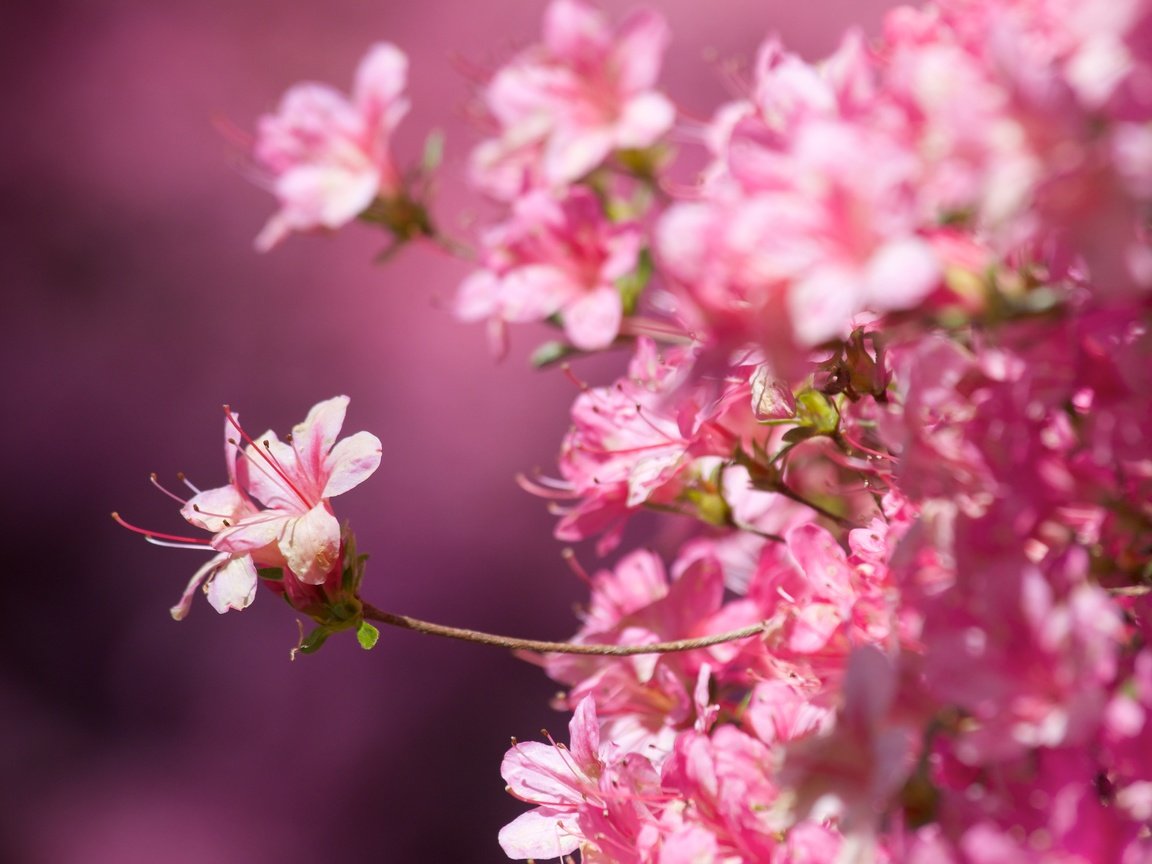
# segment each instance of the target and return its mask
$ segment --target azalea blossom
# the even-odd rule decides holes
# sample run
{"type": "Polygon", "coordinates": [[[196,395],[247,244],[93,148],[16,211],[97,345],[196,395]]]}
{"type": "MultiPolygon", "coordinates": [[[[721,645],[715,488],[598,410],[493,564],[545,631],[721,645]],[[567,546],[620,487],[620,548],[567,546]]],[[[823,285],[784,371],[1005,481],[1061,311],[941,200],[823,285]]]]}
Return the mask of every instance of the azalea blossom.
{"type": "Polygon", "coordinates": [[[506,854],[513,859],[538,859],[559,858],[580,849],[584,861],[601,862],[652,860],[642,859],[637,848],[643,827],[653,821],[652,807],[660,801],[658,778],[649,760],[637,754],[621,754],[613,742],[602,742],[594,699],[586,698],[577,706],[570,724],[570,746],[516,741],[504,757],[501,770],[511,794],[538,807],[519,816],[500,831],[499,842],[506,854]]]}
{"type": "Polygon", "coordinates": [[[391,153],[391,136],[410,106],[403,93],[406,84],[407,58],[398,48],[386,42],[373,46],[358,67],[351,98],[320,82],[298,84],[285,93],[276,112],[261,117],[253,155],[281,206],[257,238],[256,247],[263,252],[273,247],[290,232],[339,227],[358,217],[378,197],[389,198],[402,193],[402,182],[391,153]]]}
{"type": "MultiPolygon", "coordinates": [[[[245,494],[263,504],[263,509],[220,529],[212,540],[213,548],[234,553],[261,551],[269,558],[282,557],[280,562],[305,584],[320,584],[339,560],[340,528],[331,508],[330,499],[359,485],[373,473],[381,462],[381,443],[375,435],[363,431],[337,442],[349,399],[342,396],[314,405],[304,422],[293,427],[290,443],[282,442],[272,430],[247,444],[242,453],[249,467],[245,494]]],[[[197,501],[193,498],[184,509],[195,508],[197,501]]]]}
{"type": "Polygon", "coordinates": [[[619,334],[623,313],[621,295],[615,283],[637,267],[641,240],[638,225],[611,222],[604,217],[593,193],[579,188],[560,198],[542,190],[516,200],[510,220],[490,231],[485,239],[485,269],[472,274],[461,286],[455,309],[463,320],[488,319],[494,348],[503,353],[506,323],[543,320],[559,314],[565,334],[575,347],[585,350],[605,349],[619,334]]]}
{"type": "Polygon", "coordinates": [[[523,52],[495,75],[484,92],[484,103],[499,125],[500,135],[481,144],[472,155],[473,179],[486,191],[505,201],[534,186],[556,187],[576,181],[602,163],[614,150],[648,148],[671,128],[676,112],[669,100],[654,89],[670,32],[663,18],[651,10],[634,11],[613,31],[599,11],[582,0],[554,0],[545,11],[543,43],[523,52]]]}
{"type": "Polygon", "coordinates": [[[196,589],[203,585],[212,606],[220,612],[248,607],[254,597],[260,568],[283,568],[283,579],[319,586],[341,569],[341,532],[329,499],[359,485],[375,471],[381,460],[381,441],[371,433],[360,432],[337,442],[349,400],[342,395],[313,406],[304,422],[294,426],[289,443],[283,442],[271,430],[254,440],[242,428],[236,414],[226,407],[225,450],[229,481],[225,486],[201,491],[188,484],[195,494],[186,500],[166,491],[182,503],[181,514],[189,523],[212,534],[208,541],[128,527],[161,544],[217,550],[218,554],[196,572],[171,614],[178,620],[186,616],[196,589]]]}

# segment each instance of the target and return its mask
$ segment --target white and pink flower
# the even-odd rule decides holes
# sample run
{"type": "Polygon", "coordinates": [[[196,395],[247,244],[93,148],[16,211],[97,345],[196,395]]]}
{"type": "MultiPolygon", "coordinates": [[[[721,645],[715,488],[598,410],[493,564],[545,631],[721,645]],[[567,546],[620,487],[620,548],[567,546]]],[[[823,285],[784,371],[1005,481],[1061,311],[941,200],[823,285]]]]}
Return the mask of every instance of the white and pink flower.
{"type": "Polygon", "coordinates": [[[304,422],[294,426],[289,443],[282,442],[272,430],[254,440],[241,428],[237,416],[226,407],[225,450],[229,479],[226,486],[202,491],[185,481],[195,494],[186,500],[167,492],[182,503],[181,514],[191,524],[214,535],[206,543],[198,539],[131,528],[160,544],[210,549],[220,553],[196,572],[171,615],[179,620],[187,614],[196,589],[202,585],[212,606],[219,612],[246,608],[254,599],[260,568],[280,568],[285,580],[294,580],[304,586],[320,586],[341,570],[341,531],[329,499],[359,485],[375,471],[381,460],[381,442],[373,434],[363,431],[337,442],[349,400],[342,395],[313,406],[304,422]]]}
{"type": "Polygon", "coordinates": [[[396,46],[384,42],[373,46],[358,67],[351,98],[322,83],[300,83],[284,94],[277,111],[261,117],[254,150],[255,162],[279,201],[280,209],[269,221],[255,242],[258,249],[266,252],[292,232],[338,228],[360,216],[378,197],[391,198],[402,192],[402,180],[392,158],[391,139],[396,127],[408,111],[409,103],[403,92],[406,85],[407,58],[396,46]]]}
{"type": "Polygon", "coordinates": [[[554,188],[574,182],[597,167],[615,150],[647,148],[658,142],[674,123],[675,110],[669,100],[654,89],[670,32],[663,18],[651,10],[634,11],[613,31],[599,11],[583,0],[553,0],[545,13],[543,42],[525,51],[496,73],[484,93],[484,103],[499,126],[499,135],[482,143],[472,154],[472,178],[478,186],[501,200],[511,200],[535,185],[554,188]]]}
{"type": "Polygon", "coordinates": [[[484,269],[469,276],[460,287],[456,303],[457,314],[464,320],[488,320],[494,350],[504,352],[506,324],[544,320],[558,314],[569,342],[578,349],[591,351],[608,347],[618,335],[623,317],[623,302],[616,282],[637,268],[642,240],[639,226],[628,222],[610,222],[604,215],[595,196],[587,189],[574,189],[561,196],[541,190],[516,199],[509,220],[488,232],[485,238],[484,269]]]}

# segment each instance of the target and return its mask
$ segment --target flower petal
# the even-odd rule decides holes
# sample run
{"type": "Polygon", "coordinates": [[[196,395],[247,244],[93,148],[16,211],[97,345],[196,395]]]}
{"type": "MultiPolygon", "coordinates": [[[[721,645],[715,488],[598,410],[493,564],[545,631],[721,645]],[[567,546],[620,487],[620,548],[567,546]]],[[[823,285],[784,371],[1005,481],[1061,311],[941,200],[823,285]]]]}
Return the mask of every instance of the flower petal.
{"type": "Polygon", "coordinates": [[[406,85],[408,64],[407,56],[393,44],[384,42],[373,45],[358,66],[353,92],[354,101],[363,113],[376,116],[385,111],[400,98],[406,85]]]}
{"type": "Polygon", "coordinates": [[[282,441],[270,430],[255,439],[258,444],[246,446],[243,461],[247,468],[248,480],[247,491],[267,507],[293,513],[305,513],[319,498],[319,490],[300,469],[295,449],[282,441]]]}
{"type": "Polygon", "coordinates": [[[324,470],[327,481],[322,492],[322,498],[329,498],[350,490],[371,476],[379,466],[382,458],[382,445],[380,439],[368,432],[360,432],[338,442],[325,459],[324,470]]]}
{"type": "Polygon", "coordinates": [[[230,557],[226,552],[215,556],[195,572],[189,581],[178,603],[169,609],[172,618],[178,621],[186,617],[189,610],[196,590],[209,575],[230,557]]]}
{"type": "Polygon", "coordinates": [[[348,396],[338,396],[314,405],[303,422],[293,427],[291,439],[300,470],[318,487],[326,485],[321,481],[325,459],[335,443],[344,421],[349,401],[348,396]]]}
{"type": "Polygon", "coordinates": [[[582,837],[577,831],[576,816],[568,811],[558,811],[548,808],[540,807],[521,815],[499,831],[498,839],[503,851],[509,858],[518,860],[529,859],[543,860],[558,859],[573,852],[579,847],[582,837]]]}
{"type": "Polygon", "coordinates": [[[212,539],[213,548],[230,553],[244,553],[259,550],[277,541],[285,529],[286,523],[293,518],[291,513],[281,510],[266,510],[242,519],[235,524],[218,532],[212,539]]]}
{"type": "Polygon", "coordinates": [[[251,555],[233,556],[225,565],[217,569],[208,585],[206,592],[209,603],[221,614],[233,609],[239,610],[246,608],[254,598],[258,580],[258,574],[251,555]]]}
{"type": "Polygon", "coordinates": [[[242,516],[251,512],[251,506],[235,486],[231,485],[200,492],[187,501],[181,509],[181,515],[192,525],[214,533],[218,532],[240,520],[242,516]]]}
{"type": "Polygon", "coordinates": [[[586,696],[577,707],[569,724],[570,742],[570,751],[582,769],[587,770],[599,767],[600,729],[594,699],[586,696]]]}
{"type": "Polygon", "coordinates": [[[612,59],[616,62],[617,85],[622,93],[634,93],[650,89],[656,85],[663,57],[671,37],[671,30],[664,17],[650,9],[639,9],[632,12],[619,26],[612,52],[612,59]]]}
{"type": "Polygon", "coordinates": [[[583,350],[599,350],[611,344],[618,334],[622,318],[622,305],[619,293],[611,286],[602,286],[581,296],[564,307],[563,320],[565,333],[575,346],[583,350]]]}
{"type": "Polygon", "coordinates": [[[653,144],[674,125],[676,114],[675,106],[660,93],[647,93],[629,100],[624,107],[616,128],[616,145],[622,148],[643,148],[653,144]]]}
{"type": "Polygon", "coordinates": [[[502,319],[512,322],[527,322],[545,319],[560,309],[562,305],[582,289],[571,274],[559,267],[546,264],[529,264],[515,268],[501,281],[499,299],[502,319]]]}
{"type": "Polygon", "coordinates": [[[316,585],[323,583],[333,567],[339,563],[340,543],[340,528],[338,522],[323,501],[302,516],[288,520],[278,544],[289,568],[303,583],[316,585]]]}
{"type": "Polygon", "coordinates": [[[571,757],[566,755],[557,747],[539,742],[520,742],[507,751],[501,766],[501,773],[511,793],[527,802],[546,805],[577,806],[582,802],[581,788],[589,785],[590,781],[578,771],[571,757]]]}

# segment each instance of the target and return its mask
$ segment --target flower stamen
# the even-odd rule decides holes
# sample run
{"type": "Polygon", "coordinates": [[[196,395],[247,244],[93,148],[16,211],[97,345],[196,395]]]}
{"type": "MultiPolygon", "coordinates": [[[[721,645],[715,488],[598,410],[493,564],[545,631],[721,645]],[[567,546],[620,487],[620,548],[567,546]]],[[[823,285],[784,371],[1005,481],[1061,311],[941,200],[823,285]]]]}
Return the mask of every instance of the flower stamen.
{"type": "MultiPolygon", "coordinates": [[[[262,448],[248,435],[235,418],[228,405],[223,405],[224,411],[227,419],[240,434],[245,441],[257,452],[261,454],[275,473],[291,491],[295,493],[308,508],[312,507],[313,503],[293,482],[283,468],[271,453],[269,443],[264,440],[262,448]]],[[[249,458],[249,462],[253,463],[245,451],[241,450],[237,442],[237,451],[249,458]]]]}

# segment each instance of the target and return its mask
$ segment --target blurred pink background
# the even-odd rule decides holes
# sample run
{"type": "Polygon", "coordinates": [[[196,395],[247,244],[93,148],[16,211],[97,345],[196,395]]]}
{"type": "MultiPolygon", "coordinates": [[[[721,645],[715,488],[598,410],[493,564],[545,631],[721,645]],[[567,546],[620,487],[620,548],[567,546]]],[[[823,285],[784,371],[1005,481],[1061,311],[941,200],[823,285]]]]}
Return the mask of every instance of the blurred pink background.
{"type": "MultiPolygon", "coordinates": [[[[542,334],[516,330],[512,357],[498,365],[488,353],[481,327],[458,324],[438,306],[464,274],[460,265],[423,249],[408,250],[386,269],[371,264],[383,238],[360,225],[332,237],[294,238],[265,257],[252,252],[251,241],[274,207],[271,197],[245,181],[237,153],[213,125],[220,118],[246,130],[296,80],[315,79],[347,88],[360,55],[375,39],[393,40],[411,54],[413,109],[398,138],[401,161],[413,159],[432,126],[449,134],[438,219],[456,229],[477,210],[458,190],[463,156],[475,138],[467,117],[475,88],[461,69],[490,69],[537,35],[541,1],[370,3],[353,0],[207,0],[199,2],[45,0],[0,14],[0,56],[9,116],[0,166],[4,218],[3,386],[5,617],[0,637],[0,860],[22,864],[273,864],[327,861],[501,862],[496,831],[525,807],[504,794],[498,767],[509,737],[536,738],[542,725],[565,740],[567,718],[547,708],[554,688],[537,669],[497,651],[391,631],[367,654],[348,636],[290,664],[296,629],[292,610],[265,592],[248,611],[219,616],[199,597],[190,617],[177,625],[167,614],[203,555],[152,547],[110,522],[109,510],[160,531],[182,527],[175,506],[147,484],[152,470],[171,482],[179,469],[204,488],[224,482],[220,403],[230,402],[253,430],[288,430],[315,401],[343,392],[353,397],[346,431],[369,429],[384,440],[386,460],[373,480],[336,502],[371,558],[365,596],[377,605],[438,621],[541,638],[563,638],[576,629],[571,607],[585,592],[561,561],[544,505],[514,486],[515,472],[552,467],[574,388],[558,374],[531,373],[524,358],[542,334]]],[[[880,0],[679,0],[652,4],[669,15],[676,37],[665,67],[666,88],[685,110],[702,118],[731,90],[714,57],[751,58],[760,38],[772,31],[809,59],[830,51],[846,21],[878,32],[880,0]]],[[[578,370],[594,383],[607,379],[622,357],[578,370]]],[[[614,17],[632,4],[611,2],[614,17]]]]}

